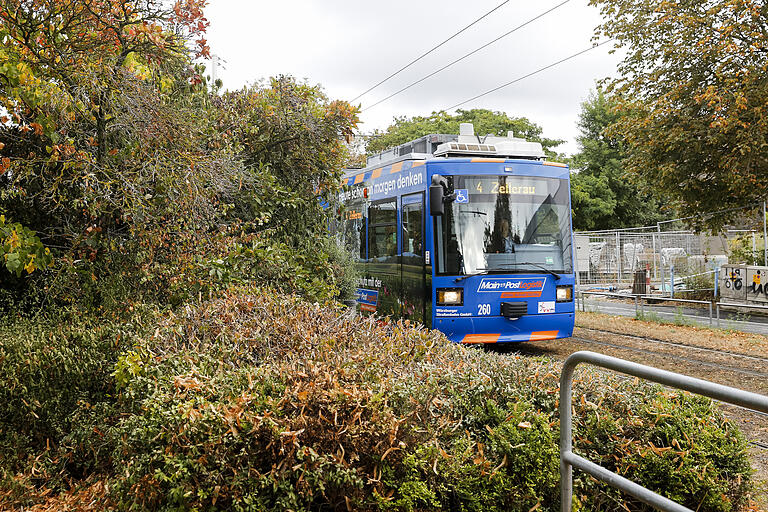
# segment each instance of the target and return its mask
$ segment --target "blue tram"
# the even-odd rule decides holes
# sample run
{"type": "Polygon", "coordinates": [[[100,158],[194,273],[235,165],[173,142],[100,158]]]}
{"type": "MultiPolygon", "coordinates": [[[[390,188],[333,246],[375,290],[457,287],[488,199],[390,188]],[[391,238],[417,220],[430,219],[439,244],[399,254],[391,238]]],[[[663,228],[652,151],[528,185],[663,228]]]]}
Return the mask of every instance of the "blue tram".
{"type": "Polygon", "coordinates": [[[359,310],[407,318],[443,332],[453,341],[464,343],[502,343],[570,337],[574,323],[574,274],[569,172],[564,164],[545,161],[541,145],[513,137],[475,136],[472,124],[462,124],[459,135],[432,134],[370,157],[366,169],[346,169],[340,198],[343,206],[339,235],[358,263],[361,275],[356,293],[359,310]]]}

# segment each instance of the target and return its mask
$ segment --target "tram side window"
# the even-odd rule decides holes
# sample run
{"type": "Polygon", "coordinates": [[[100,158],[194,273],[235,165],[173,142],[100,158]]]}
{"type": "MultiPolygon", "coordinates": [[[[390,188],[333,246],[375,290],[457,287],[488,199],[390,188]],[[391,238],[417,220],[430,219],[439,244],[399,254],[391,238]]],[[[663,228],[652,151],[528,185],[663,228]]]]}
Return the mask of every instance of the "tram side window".
{"type": "Polygon", "coordinates": [[[397,255],[396,220],[396,205],[395,200],[389,200],[372,204],[369,209],[369,258],[385,258],[397,255]]]}
{"type": "Polygon", "coordinates": [[[365,240],[366,236],[365,227],[365,207],[361,204],[351,206],[348,210],[344,212],[344,220],[342,226],[342,239],[348,252],[361,260],[365,260],[365,240]]]}
{"type": "Polygon", "coordinates": [[[357,235],[357,243],[359,246],[359,260],[362,261],[367,258],[366,249],[367,230],[366,227],[366,217],[364,217],[359,220],[360,223],[357,235]]]}
{"type": "Polygon", "coordinates": [[[344,246],[349,253],[360,259],[365,259],[365,219],[359,218],[355,219],[346,219],[344,222],[344,246]]]}
{"type": "Polygon", "coordinates": [[[463,256],[460,250],[456,234],[454,230],[455,221],[453,209],[447,208],[444,216],[437,222],[442,222],[442,229],[438,230],[437,234],[439,250],[437,264],[439,273],[457,274],[464,271],[463,256]]]}
{"type": "Polygon", "coordinates": [[[403,205],[402,216],[402,237],[403,251],[404,255],[409,253],[416,256],[423,256],[422,229],[422,211],[419,203],[403,205]]]}

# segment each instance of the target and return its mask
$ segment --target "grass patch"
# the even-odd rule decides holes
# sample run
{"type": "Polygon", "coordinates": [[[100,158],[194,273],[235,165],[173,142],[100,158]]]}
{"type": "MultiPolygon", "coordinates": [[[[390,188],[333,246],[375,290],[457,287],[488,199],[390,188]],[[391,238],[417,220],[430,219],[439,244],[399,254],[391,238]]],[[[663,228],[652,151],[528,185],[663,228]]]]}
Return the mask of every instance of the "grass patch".
{"type": "Polygon", "coordinates": [[[667,319],[658,314],[656,311],[650,310],[646,311],[642,310],[637,311],[634,317],[637,320],[644,322],[655,323],[663,325],[690,326],[699,326],[700,324],[696,321],[686,316],[681,306],[676,306],[674,315],[671,319],[667,319]]]}

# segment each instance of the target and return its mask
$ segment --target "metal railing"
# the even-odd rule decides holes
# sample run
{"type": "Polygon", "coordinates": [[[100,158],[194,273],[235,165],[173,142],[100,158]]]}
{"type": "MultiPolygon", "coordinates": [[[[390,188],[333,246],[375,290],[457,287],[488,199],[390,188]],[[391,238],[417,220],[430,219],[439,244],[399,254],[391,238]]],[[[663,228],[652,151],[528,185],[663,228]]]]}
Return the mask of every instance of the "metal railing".
{"type": "Polygon", "coordinates": [[[577,299],[581,298],[581,311],[586,312],[585,295],[598,295],[617,298],[634,300],[635,306],[635,314],[644,315],[645,300],[659,302],[688,303],[708,305],[708,313],[709,327],[713,326],[714,321],[717,327],[721,327],[720,306],[726,307],[761,310],[768,310],[768,305],[748,304],[731,303],[712,300],[710,301],[674,298],[663,296],[635,294],[622,294],[609,292],[595,291],[579,291],[577,299]]]}
{"type": "Polygon", "coordinates": [[[768,413],[768,397],[750,392],[675,373],[588,351],[580,351],[570,355],[564,364],[560,381],[560,438],[561,512],[572,512],[572,468],[579,469],[617,489],[624,491],[658,510],[673,512],[692,512],[691,510],[642,486],[612,472],[573,453],[572,448],[572,386],[574,370],[579,363],[587,363],[622,373],[743,407],[751,410],[768,413]]]}

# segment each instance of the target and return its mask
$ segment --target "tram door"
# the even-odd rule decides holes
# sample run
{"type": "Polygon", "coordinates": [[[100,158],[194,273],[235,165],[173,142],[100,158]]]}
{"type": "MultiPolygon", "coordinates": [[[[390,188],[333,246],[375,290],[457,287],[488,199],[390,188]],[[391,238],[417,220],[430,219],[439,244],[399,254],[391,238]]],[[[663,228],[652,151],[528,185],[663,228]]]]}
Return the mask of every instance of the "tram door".
{"type": "Polygon", "coordinates": [[[401,203],[401,235],[402,247],[401,258],[400,315],[404,318],[423,323],[425,318],[425,298],[426,294],[424,248],[424,192],[402,196],[401,203]]]}

